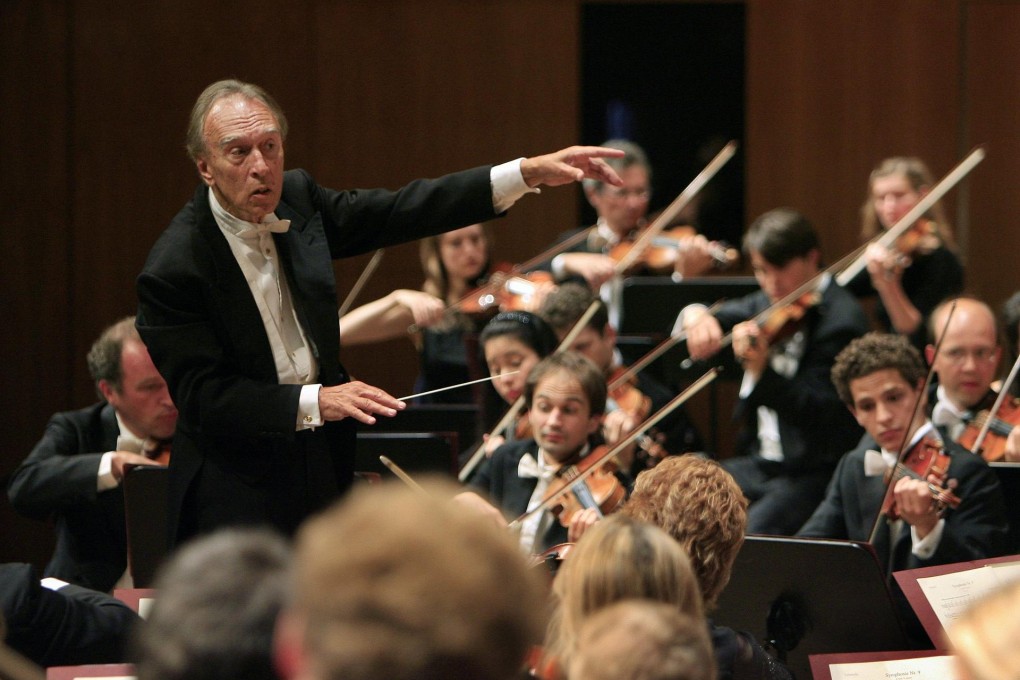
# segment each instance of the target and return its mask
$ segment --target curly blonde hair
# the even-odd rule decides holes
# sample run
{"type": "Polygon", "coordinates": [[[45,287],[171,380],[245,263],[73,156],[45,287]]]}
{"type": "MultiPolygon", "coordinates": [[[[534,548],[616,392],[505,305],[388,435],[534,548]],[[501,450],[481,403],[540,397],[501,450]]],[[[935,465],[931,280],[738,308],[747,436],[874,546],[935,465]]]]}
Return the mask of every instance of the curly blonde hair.
{"type": "Polygon", "coordinates": [[[743,543],[747,522],[747,501],[733,477],[715,461],[694,455],[666,457],[655,467],[638,475],[632,496],[621,511],[627,515],[659,526],[678,542],[690,558],[701,589],[706,610],[711,610],[730,579],[733,564],[743,543]]]}

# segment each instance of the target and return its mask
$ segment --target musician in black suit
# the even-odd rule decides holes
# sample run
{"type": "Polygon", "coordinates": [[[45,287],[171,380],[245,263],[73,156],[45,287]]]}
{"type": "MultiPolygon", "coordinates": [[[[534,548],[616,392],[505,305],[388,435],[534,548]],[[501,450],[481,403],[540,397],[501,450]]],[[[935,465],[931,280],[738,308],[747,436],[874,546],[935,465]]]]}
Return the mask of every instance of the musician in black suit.
{"type": "MultiPolygon", "coordinates": [[[[120,486],[126,464],[152,464],[151,456],[173,436],[178,415],[163,379],[155,367],[134,326],[134,317],[128,317],[105,329],[88,354],[89,370],[104,401],[83,409],[53,415],[42,438],[12,474],[7,493],[15,510],[29,517],[56,521],[56,549],[43,574],[97,590],[108,591],[124,576],[127,565],[126,534],[123,493],[120,486]]],[[[165,507],[150,508],[151,512],[164,513],[165,507]]]]}
{"type": "Polygon", "coordinates": [[[5,643],[40,666],[53,666],[110,663],[123,663],[126,658],[126,648],[133,627],[140,619],[130,607],[106,594],[73,585],[54,583],[41,584],[30,564],[2,564],[0,568],[0,612],[6,627],[5,643]]]}
{"type": "Polygon", "coordinates": [[[453,174],[437,180],[419,180],[395,192],[379,190],[337,192],[320,186],[303,170],[283,172],[287,121],[277,103],[260,87],[236,81],[222,81],[207,87],[193,106],[187,144],[203,183],[156,243],[136,284],[140,300],[138,326],[182,413],[170,474],[170,531],[178,540],[228,524],[269,524],[288,532],[347,488],[352,480],[356,421],[373,425],[376,416],[393,416],[403,404],[376,387],[351,381],[339,358],[338,305],[332,260],[493,218],[539,184],[562,184],[590,176],[617,183],[617,175],[598,157],[617,152],[590,147],[573,147],[555,153],[453,174]]]}
{"type": "MultiPolygon", "coordinates": [[[[529,373],[524,392],[533,438],[503,444],[479,469],[469,486],[470,490],[457,496],[457,501],[492,516],[504,524],[541,504],[546,491],[560,483],[560,467],[577,464],[591,452],[590,438],[598,430],[606,402],[606,383],[600,370],[588,358],[573,352],[564,352],[545,358],[529,373]]],[[[520,523],[520,540],[523,550],[537,553],[557,544],[574,539],[585,528],[577,524],[569,532],[548,509],[533,514],[520,523]]],[[[592,524],[595,518],[578,511],[577,523],[592,524]]]]}
{"type": "Polygon", "coordinates": [[[858,441],[861,432],[841,402],[828,377],[834,357],[849,342],[867,331],[866,317],[854,298],[822,273],[818,237],[807,219],[792,209],[782,208],[763,213],[751,226],[744,240],[744,253],[749,257],[761,290],[740,299],[727,302],[710,315],[703,306],[685,308],[677,322],[688,332],[687,345],[692,359],[708,358],[720,349],[723,332],[731,332],[733,352],[745,369],[735,415],[744,425],[734,457],[724,461],[724,467],[733,475],[749,500],[748,532],[784,535],[795,533],[821,500],[837,459],[858,441]],[[787,312],[792,323],[769,339],[769,323],[761,327],[754,317],[803,287],[806,295],[789,305],[777,309],[779,319],[787,312]]]}
{"type": "MultiPolygon", "coordinates": [[[[871,333],[851,343],[837,358],[831,377],[840,395],[866,433],[858,446],[842,457],[826,493],[826,497],[799,532],[799,536],[870,541],[887,572],[995,557],[1006,553],[1008,528],[1002,491],[996,476],[984,461],[941,435],[926,416],[925,367],[920,355],[905,336],[871,333]],[[931,467],[923,460],[937,460],[939,450],[948,456],[948,468],[944,460],[936,465],[946,469],[940,480],[927,475],[931,467]],[[887,486],[884,477],[895,464],[897,473],[892,479],[891,506],[884,504],[887,486]],[[912,469],[920,474],[904,474],[898,460],[912,469]],[[949,488],[958,501],[945,495],[942,488],[949,488]]],[[[918,625],[898,588],[893,588],[909,635],[921,639],[918,625]]]]}

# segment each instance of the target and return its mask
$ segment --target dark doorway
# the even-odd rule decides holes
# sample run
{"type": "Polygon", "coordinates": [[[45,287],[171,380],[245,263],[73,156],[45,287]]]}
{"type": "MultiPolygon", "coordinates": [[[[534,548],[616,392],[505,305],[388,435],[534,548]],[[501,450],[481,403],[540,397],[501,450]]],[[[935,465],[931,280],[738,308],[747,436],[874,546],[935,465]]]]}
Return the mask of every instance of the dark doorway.
{"type": "MultiPolygon", "coordinates": [[[[645,148],[654,170],[651,211],[657,211],[670,203],[729,139],[744,141],[744,74],[745,6],[741,3],[680,3],[670,4],[582,4],[582,133],[585,143],[596,144],[610,138],[628,138],[645,148]]],[[[744,197],[742,152],[737,154],[703,191],[694,226],[708,237],[739,244],[743,231],[744,197]]],[[[596,215],[582,198],[585,224],[593,223],[596,215]]]]}

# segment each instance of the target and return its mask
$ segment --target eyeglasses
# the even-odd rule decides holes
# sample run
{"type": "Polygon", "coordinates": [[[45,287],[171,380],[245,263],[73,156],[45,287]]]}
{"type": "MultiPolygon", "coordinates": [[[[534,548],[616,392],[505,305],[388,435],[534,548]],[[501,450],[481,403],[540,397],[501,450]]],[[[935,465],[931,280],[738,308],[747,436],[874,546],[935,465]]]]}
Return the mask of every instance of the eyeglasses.
{"type": "Polygon", "coordinates": [[[641,200],[647,200],[650,196],[651,191],[649,188],[637,189],[631,189],[616,187],[606,187],[605,192],[606,195],[613,198],[627,199],[632,197],[641,200]]]}
{"type": "Polygon", "coordinates": [[[942,353],[950,363],[956,364],[960,364],[964,362],[968,356],[972,358],[975,363],[985,363],[993,361],[997,358],[997,353],[996,348],[981,347],[970,350],[963,348],[954,348],[946,350],[942,353]]]}

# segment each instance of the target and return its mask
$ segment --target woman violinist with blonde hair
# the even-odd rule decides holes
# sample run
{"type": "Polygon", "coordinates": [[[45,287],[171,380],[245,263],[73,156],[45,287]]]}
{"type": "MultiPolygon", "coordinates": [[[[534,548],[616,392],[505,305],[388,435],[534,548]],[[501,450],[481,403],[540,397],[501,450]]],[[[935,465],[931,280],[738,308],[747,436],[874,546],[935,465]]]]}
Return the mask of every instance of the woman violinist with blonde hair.
{"type": "MultiPolygon", "coordinates": [[[[875,245],[869,246],[866,254],[868,265],[846,287],[859,297],[878,296],[876,315],[880,326],[883,330],[908,336],[916,347],[922,348],[926,342],[925,331],[927,318],[939,302],[963,291],[963,267],[955,249],[951,228],[941,205],[937,203],[890,248],[875,245]]],[[[920,159],[912,157],[891,157],[882,161],[871,173],[868,186],[868,194],[862,208],[862,239],[868,240],[893,226],[921,200],[934,183],[930,171],[920,159]]]]}
{"type": "MultiPolygon", "coordinates": [[[[484,325],[484,319],[474,319],[460,312],[455,306],[465,295],[479,286],[490,273],[490,233],[484,225],[476,224],[420,240],[420,256],[425,278],[421,290],[399,289],[382,298],[353,310],[341,318],[341,341],[348,345],[384,341],[407,335],[410,328],[421,359],[421,367],[414,391],[423,392],[465,382],[476,377],[469,369],[469,356],[464,342],[484,325]]],[[[433,395],[426,400],[441,403],[472,403],[474,394],[469,386],[433,395]]]]}

